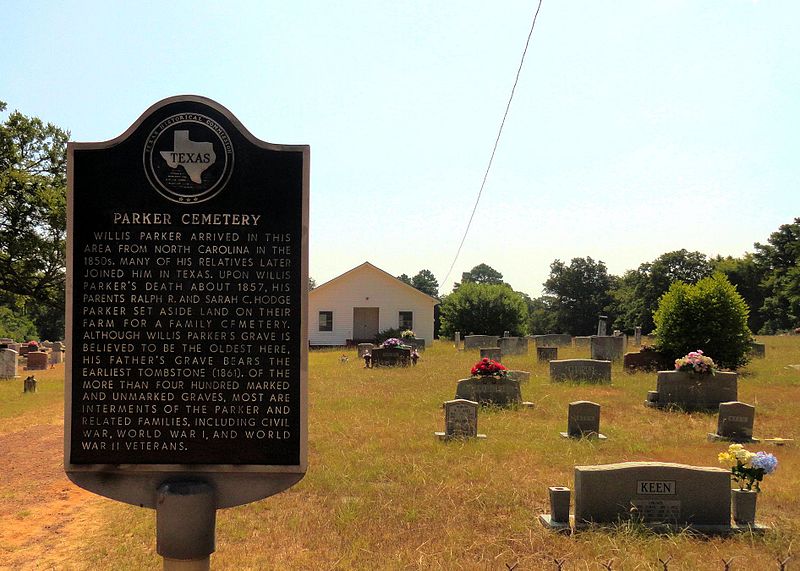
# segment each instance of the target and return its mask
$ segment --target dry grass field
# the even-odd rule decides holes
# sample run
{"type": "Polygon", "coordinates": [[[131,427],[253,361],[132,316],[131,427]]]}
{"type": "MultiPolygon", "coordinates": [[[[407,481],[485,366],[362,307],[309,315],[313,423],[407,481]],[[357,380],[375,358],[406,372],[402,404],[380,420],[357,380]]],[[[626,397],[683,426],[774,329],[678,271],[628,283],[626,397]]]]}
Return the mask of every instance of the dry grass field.
{"type": "MultiPolygon", "coordinates": [[[[456,380],[467,376],[478,352],[458,352],[444,341],[426,350],[417,368],[365,370],[351,350],[348,363],[340,363],[341,351],[314,351],[310,357],[310,467],[305,480],[287,492],[260,502],[219,512],[213,569],[510,569],[556,569],[553,559],[565,559],[563,570],[600,570],[612,559],[612,569],[664,569],[658,560],[672,558],[668,569],[724,569],[721,559],[735,558],[730,569],[769,570],[792,553],[800,536],[800,442],[786,446],[756,445],[779,456],[780,469],[765,481],[758,508],[758,521],[774,528],[762,537],[707,538],[687,534],[658,534],[633,525],[583,532],[570,536],[551,534],[538,524],[537,516],[548,511],[547,486],[572,484],[573,465],[634,461],[665,461],[714,466],[725,445],[705,442],[705,434],[716,427],[716,414],[666,412],[643,407],[646,392],[655,388],[655,373],[626,374],[615,364],[612,386],[549,383],[547,366],[535,363],[535,355],[507,358],[507,366],[532,371],[532,381],[523,385],[523,398],[535,402],[535,409],[481,411],[478,429],[489,437],[480,441],[441,443],[432,433],[443,428],[442,402],[454,397],[456,380]],[[605,442],[563,440],[558,433],[566,429],[567,403],[585,399],[602,404],[601,431],[610,438],[605,442]]],[[[63,367],[38,374],[40,393],[22,396],[22,380],[0,382],[0,569],[157,569],[162,564],[155,552],[154,512],[103,499],[73,487],[63,476],[61,462],[63,367]]],[[[800,337],[766,337],[767,359],[754,361],[741,372],[739,399],[756,405],[755,436],[800,437],[800,372],[785,366],[800,363],[800,337]]],[[[588,350],[560,349],[559,358],[587,357],[588,350]]],[[[800,568],[800,556],[786,567],[800,568]]]]}

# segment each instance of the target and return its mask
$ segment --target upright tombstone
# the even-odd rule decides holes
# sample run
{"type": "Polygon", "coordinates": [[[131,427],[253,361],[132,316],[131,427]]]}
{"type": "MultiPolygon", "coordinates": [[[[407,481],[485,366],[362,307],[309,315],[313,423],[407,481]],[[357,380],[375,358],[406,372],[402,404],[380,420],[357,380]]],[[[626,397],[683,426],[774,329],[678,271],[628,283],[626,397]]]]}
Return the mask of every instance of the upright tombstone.
{"type": "Polygon", "coordinates": [[[591,350],[591,358],[597,360],[604,360],[615,361],[623,359],[625,344],[625,337],[621,336],[596,336],[591,338],[590,342],[591,350]]]}
{"type": "Polygon", "coordinates": [[[461,350],[461,335],[459,331],[456,331],[454,335],[454,344],[457,350],[461,350]]]}
{"type": "Polygon", "coordinates": [[[525,337],[514,337],[506,336],[498,340],[498,346],[500,349],[502,355],[526,355],[528,352],[528,339],[525,337]]]}
{"type": "Polygon", "coordinates": [[[636,346],[640,346],[642,341],[642,330],[641,326],[637,326],[635,327],[634,338],[634,342],[636,346]]]}
{"type": "MultiPolygon", "coordinates": [[[[592,524],[613,524],[626,520],[632,520],[650,526],[681,530],[686,528],[709,533],[729,533],[740,530],[731,525],[731,502],[730,471],[715,467],[702,467],[660,462],[627,462],[615,464],[582,466],[575,466],[575,506],[574,519],[576,529],[592,524]]],[[[540,515],[540,521],[549,527],[560,528],[553,525],[550,517],[540,515]]],[[[751,527],[763,530],[763,525],[751,527]]]]}
{"type": "Polygon", "coordinates": [[[12,379],[18,377],[18,353],[11,349],[5,348],[0,350],[0,379],[12,379]]]}
{"type": "Polygon", "coordinates": [[[436,432],[435,435],[441,439],[446,440],[457,438],[461,439],[478,438],[486,438],[486,436],[477,432],[479,403],[464,399],[454,399],[456,400],[447,401],[443,404],[445,419],[445,432],[436,432]]]}
{"type": "Polygon", "coordinates": [[[594,336],[577,336],[572,338],[572,345],[576,348],[584,348],[591,347],[591,340],[594,336]]]}
{"type": "Polygon", "coordinates": [[[49,355],[49,363],[52,365],[61,364],[64,360],[64,354],[65,350],[64,345],[60,342],[56,342],[52,344],[51,349],[49,355]]]}
{"type": "Polygon", "coordinates": [[[464,350],[478,349],[485,347],[496,347],[499,337],[491,335],[468,335],[464,337],[464,350]]]}
{"type": "Polygon", "coordinates": [[[712,374],[699,374],[674,370],[672,371],[659,371],[657,375],[657,385],[655,391],[649,391],[645,403],[647,407],[664,408],[680,408],[686,410],[717,410],[720,403],[738,400],[738,374],[734,372],[717,371],[712,374]]]}
{"type": "Polygon", "coordinates": [[[755,407],[745,403],[737,401],[719,403],[719,408],[717,428],[717,433],[708,433],[708,441],[714,441],[723,440],[727,441],[744,443],[751,442],[756,442],[759,440],[753,438],[753,431],[755,411],[755,407]]]}
{"type": "Polygon", "coordinates": [[[607,336],[607,316],[601,314],[598,318],[597,336],[607,336]]]}
{"type": "MultiPolygon", "coordinates": [[[[211,510],[248,503],[285,490],[303,478],[307,464],[307,328],[309,146],[275,145],[255,138],[226,108],[209,99],[192,95],[168,98],[153,105],[119,138],[101,143],[68,144],[67,346],[69,353],[65,392],[65,470],[72,482],[93,492],[135,505],[158,508],[159,553],[171,559],[208,559],[207,544],[186,558],[168,541],[162,545],[162,523],[172,522],[170,506],[211,506],[211,510]],[[120,430],[91,430],[112,424],[120,430]]],[[[213,527],[213,515],[203,508],[202,520],[213,527]]]]}
{"type": "Polygon", "coordinates": [[[502,358],[502,353],[501,348],[497,347],[485,347],[480,349],[480,358],[482,359],[487,358],[497,362],[501,362],[502,358]]]}
{"type": "Polygon", "coordinates": [[[764,343],[760,343],[753,341],[750,346],[750,355],[754,358],[765,358],[766,354],[766,347],[764,343]]]}
{"type": "Polygon", "coordinates": [[[569,438],[597,438],[605,441],[606,436],[600,433],[600,405],[590,401],[576,401],[569,404],[568,411],[568,423],[567,432],[560,433],[562,437],[569,438]]]}
{"type": "Polygon", "coordinates": [[[372,350],[372,366],[375,367],[407,367],[411,365],[411,349],[402,347],[378,347],[372,350]]]}
{"type": "Polygon", "coordinates": [[[558,347],[538,347],[537,345],[536,349],[538,362],[547,362],[559,359],[558,358],[558,347]]]}
{"type": "Polygon", "coordinates": [[[48,353],[41,351],[29,351],[26,356],[27,360],[26,370],[44,370],[48,369],[48,353]]]}
{"type": "Polygon", "coordinates": [[[550,361],[550,382],[577,381],[582,381],[607,384],[611,384],[611,361],[606,361],[583,359],[569,359],[565,360],[556,360],[550,361]]]}
{"type": "Polygon", "coordinates": [[[568,334],[546,334],[542,335],[537,335],[531,336],[528,338],[532,340],[537,347],[564,346],[568,346],[572,344],[572,337],[568,334]]]}
{"type": "Polygon", "coordinates": [[[510,378],[500,378],[489,376],[477,376],[458,381],[456,390],[455,399],[463,399],[477,402],[483,405],[505,407],[517,405],[532,407],[534,403],[523,402],[521,392],[520,381],[510,378]]]}

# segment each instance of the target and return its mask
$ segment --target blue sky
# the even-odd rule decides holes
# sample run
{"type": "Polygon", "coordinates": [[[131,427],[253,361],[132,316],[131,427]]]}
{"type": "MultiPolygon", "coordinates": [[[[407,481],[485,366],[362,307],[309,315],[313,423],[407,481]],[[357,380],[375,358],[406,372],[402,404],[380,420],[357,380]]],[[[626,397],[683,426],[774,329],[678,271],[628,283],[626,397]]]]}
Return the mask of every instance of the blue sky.
{"type": "MultiPolygon", "coordinates": [[[[535,1],[273,2],[0,2],[4,47],[0,60],[0,101],[68,129],[76,141],[106,140],[119,135],[155,101],[184,92],[207,96],[227,107],[258,137],[274,143],[312,146],[310,272],[319,284],[367,260],[394,275],[430,269],[442,283],[455,253],[477,196],[536,6],[535,1]]],[[[618,0],[614,2],[544,0],[502,139],[469,235],[444,292],[461,273],[482,262],[498,269],[515,289],[538,296],[552,260],[591,256],[617,275],[663,253],[682,248],[738,257],[800,213],[800,72],[799,2],[788,0],[618,0]]]]}

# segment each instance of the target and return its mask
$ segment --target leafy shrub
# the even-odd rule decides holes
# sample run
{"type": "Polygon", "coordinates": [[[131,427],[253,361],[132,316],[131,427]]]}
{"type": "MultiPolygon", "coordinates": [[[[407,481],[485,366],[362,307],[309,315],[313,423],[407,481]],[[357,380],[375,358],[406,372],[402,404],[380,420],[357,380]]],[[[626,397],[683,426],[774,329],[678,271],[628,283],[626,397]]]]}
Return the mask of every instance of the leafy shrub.
{"type": "Polygon", "coordinates": [[[0,307],[0,337],[15,339],[17,341],[25,341],[29,339],[37,339],[39,336],[36,326],[26,317],[17,315],[10,309],[6,307],[0,307]]]}
{"type": "Polygon", "coordinates": [[[662,297],[654,314],[656,342],[659,349],[673,359],[699,349],[712,358],[721,368],[737,369],[747,363],[752,336],[747,324],[749,310],[744,300],[724,275],[717,273],[711,277],[702,279],[693,286],[676,281],[662,297]]]}
{"type": "Polygon", "coordinates": [[[462,282],[458,289],[444,298],[441,307],[441,331],[443,335],[452,335],[456,330],[464,334],[475,334],[502,335],[505,330],[516,336],[525,334],[528,320],[528,309],[524,297],[506,284],[493,284],[462,282]]]}

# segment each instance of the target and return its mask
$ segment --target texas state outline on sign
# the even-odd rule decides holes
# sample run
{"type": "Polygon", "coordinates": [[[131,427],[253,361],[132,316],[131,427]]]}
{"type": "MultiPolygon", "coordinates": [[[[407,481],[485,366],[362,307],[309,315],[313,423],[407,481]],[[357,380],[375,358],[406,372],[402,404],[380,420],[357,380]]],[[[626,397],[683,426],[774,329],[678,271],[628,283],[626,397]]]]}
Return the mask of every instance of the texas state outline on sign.
{"type": "Polygon", "coordinates": [[[190,179],[197,184],[202,184],[202,173],[216,162],[216,155],[213,149],[213,144],[209,142],[197,142],[189,140],[189,130],[175,130],[173,151],[159,151],[170,168],[183,167],[190,179]]]}

